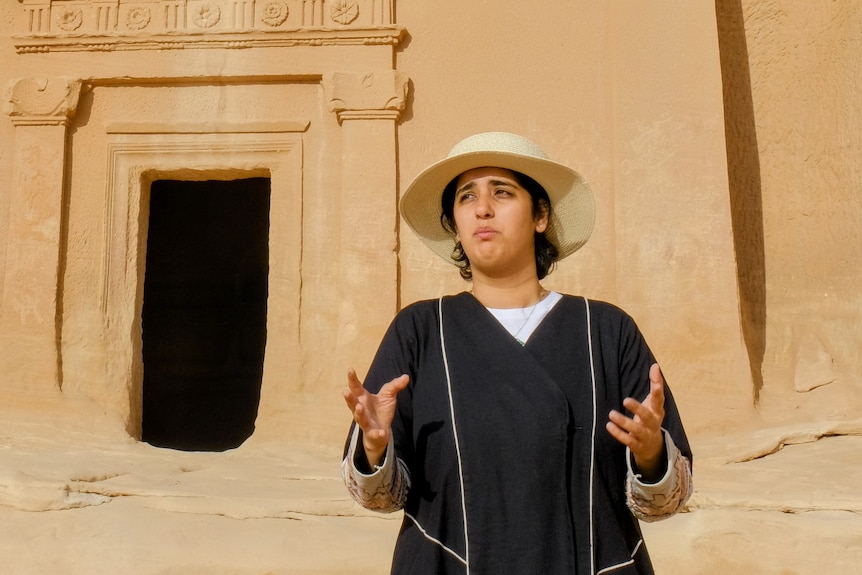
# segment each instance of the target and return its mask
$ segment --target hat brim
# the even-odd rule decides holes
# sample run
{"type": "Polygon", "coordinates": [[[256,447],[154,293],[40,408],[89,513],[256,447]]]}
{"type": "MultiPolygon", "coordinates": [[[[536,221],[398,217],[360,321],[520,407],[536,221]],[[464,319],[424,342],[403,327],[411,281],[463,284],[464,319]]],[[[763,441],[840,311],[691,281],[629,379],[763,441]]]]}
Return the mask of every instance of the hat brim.
{"type": "Polygon", "coordinates": [[[456,177],[469,170],[482,167],[494,167],[507,169],[525,174],[537,181],[547,191],[552,207],[552,217],[545,235],[559,250],[559,260],[567,257],[583,246],[591,235],[595,218],[595,202],[589,186],[581,175],[567,166],[547,159],[500,151],[477,151],[446,158],[430,166],[416,176],[406,189],[400,202],[400,212],[409,226],[429,248],[450,263],[455,263],[451,258],[455,243],[455,238],[443,228],[440,221],[442,210],[442,194],[445,187],[456,177]]]}

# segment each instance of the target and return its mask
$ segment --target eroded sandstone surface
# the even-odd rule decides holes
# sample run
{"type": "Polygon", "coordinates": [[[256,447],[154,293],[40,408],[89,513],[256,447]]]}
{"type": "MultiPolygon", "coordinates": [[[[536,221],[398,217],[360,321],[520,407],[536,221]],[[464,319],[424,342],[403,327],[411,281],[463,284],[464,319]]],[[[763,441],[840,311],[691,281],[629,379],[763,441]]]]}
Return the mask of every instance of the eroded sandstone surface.
{"type": "MultiPolygon", "coordinates": [[[[224,452],[188,452],[157,448],[130,438],[94,413],[87,421],[59,413],[39,415],[5,411],[0,419],[0,573],[7,575],[79,574],[180,575],[385,574],[401,515],[378,515],[361,509],[349,499],[338,475],[338,446],[298,447],[252,439],[238,449],[224,452]]],[[[667,521],[644,526],[645,537],[659,574],[852,575],[862,560],[862,499],[857,495],[862,479],[862,420],[782,427],[696,439],[695,493],[685,512],[667,521]]]]}

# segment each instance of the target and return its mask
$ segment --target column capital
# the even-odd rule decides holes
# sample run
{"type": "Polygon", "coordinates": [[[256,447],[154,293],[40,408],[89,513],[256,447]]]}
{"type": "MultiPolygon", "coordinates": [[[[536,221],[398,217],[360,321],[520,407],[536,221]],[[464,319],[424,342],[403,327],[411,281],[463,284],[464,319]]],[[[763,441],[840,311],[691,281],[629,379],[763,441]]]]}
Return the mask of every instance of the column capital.
{"type": "Polygon", "coordinates": [[[26,77],[10,80],[7,84],[6,91],[3,101],[3,112],[10,116],[14,125],[67,125],[74,119],[82,87],[81,80],[60,77],[42,78],[26,77]]]}
{"type": "Polygon", "coordinates": [[[345,119],[392,119],[397,120],[406,104],[409,80],[406,74],[393,70],[379,70],[367,72],[332,72],[324,75],[322,81],[329,109],[337,114],[340,123],[345,119]]]}

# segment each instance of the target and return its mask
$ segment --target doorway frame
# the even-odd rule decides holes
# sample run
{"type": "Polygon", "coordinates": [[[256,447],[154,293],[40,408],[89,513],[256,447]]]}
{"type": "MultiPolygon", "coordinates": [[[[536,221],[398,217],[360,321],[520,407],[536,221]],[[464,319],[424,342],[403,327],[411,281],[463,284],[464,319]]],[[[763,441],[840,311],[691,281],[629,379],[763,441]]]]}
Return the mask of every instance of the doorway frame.
{"type": "Polygon", "coordinates": [[[142,313],[150,186],[156,179],[177,179],[189,181],[232,180],[241,177],[268,177],[271,183],[269,256],[270,260],[268,305],[266,325],[268,334],[261,388],[261,405],[277,380],[300,378],[301,355],[299,338],[303,223],[302,134],[310,126],[307,120],[286,123],[206,126],[118,125],[107,128],[108,175],[103,232],[102,279],[99,295],[107,353],[106,369],[117,404],[129,406],[121,415],[128,433],[136,439],[141,439],[143,402],[142,313]],[[270,342],[279,342],[279,353],[270,353],[270,342]]]}

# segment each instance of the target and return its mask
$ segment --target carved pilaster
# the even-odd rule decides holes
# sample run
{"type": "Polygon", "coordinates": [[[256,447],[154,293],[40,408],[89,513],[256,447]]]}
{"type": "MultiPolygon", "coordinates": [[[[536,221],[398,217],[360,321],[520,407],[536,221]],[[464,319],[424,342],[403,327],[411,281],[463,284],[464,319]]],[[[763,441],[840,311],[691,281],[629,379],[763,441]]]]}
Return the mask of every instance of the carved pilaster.
{"type": "Polygon", "coordinates": [[[74,119],[81,91],[81,82],[73,79],[56,78],[21,78],[9,82],[4,100],[4,112],[10,116],[14,125],[67,125],[74,119]]]}
{"type": "Polygon", "coordinates": [[[0,324],[0,372],[21,383],[31,392],[55,391],[62,385],[60,345],[61,325],[59,311],[60,267],[63,190],[65,179],[67,126],[74,117],[82,82],[65,78],[24,78],[11,81],[7,86],[4,108],[15,126],[12,186],[8,190],[9,214],[0,324]]]}
{"type": "Polygon", "coordinates": [[[397,121],[406,103],[408,77],[389,68],[370,72],[336,72],[323,75],[322,82],[327,105],[336,114],[341,125],[341,161],[342,175],[340,228],[344,230],[362,230],[361,234],[350,233],[342,235],[338,251],[345,280],[338,285],[344,302],[355,300],[356,294],[367,293],[367,286],[374,286],[374,294],[356,306],[342,306],[339,310],[339,325],[352,327],[339,333],[335,359],[336,364],[353,365],[374,353],[372,349],[367,349],[367,342],[377,340],[385,331],[390,319],[398,309],[397,226],[397,121]]]}
{"type": "Polygon", "coordinates": [[[393,69],[359,73],[353,72],[336,72],[324,75],[323,84],[329,109],[337,114],[340,123],[345,119],[384,119],[397,120],[406,104],[408,88],[408,76],[393,69]]]}

